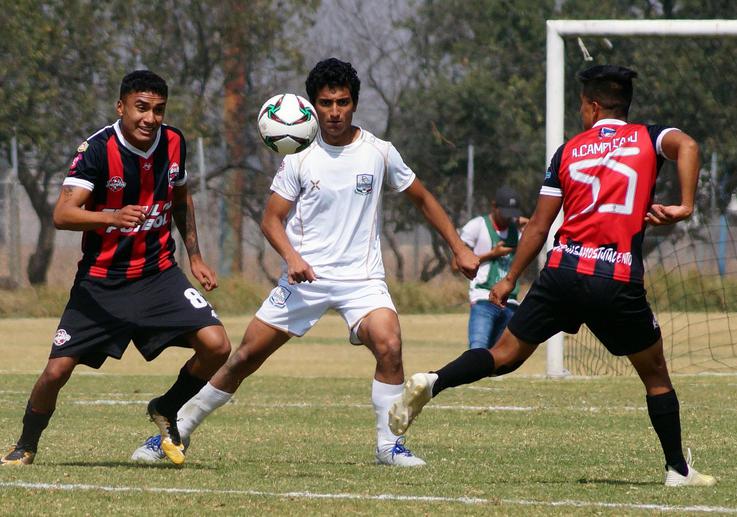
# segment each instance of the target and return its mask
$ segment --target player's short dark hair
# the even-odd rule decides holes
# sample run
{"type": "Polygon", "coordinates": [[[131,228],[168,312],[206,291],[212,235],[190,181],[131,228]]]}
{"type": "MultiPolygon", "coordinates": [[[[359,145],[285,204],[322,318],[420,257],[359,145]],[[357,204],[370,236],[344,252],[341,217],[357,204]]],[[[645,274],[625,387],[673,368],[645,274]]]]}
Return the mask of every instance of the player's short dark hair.
{"type": "Polygon", "coordinates": [[[582,84],[582,95],[589,100],[598,102],[603,108],[612,111],[614,114],[627,117],[633,94],[632,79],[637,78],[637,73],[630,69],[615,65],[596,65],[579,72],[578,77],[582,84]]]}
{"type": "Polygon", "coordinates": [[[345,62],[333,57],[328,59],[318,62],[310,72],[305,82],[306,90],[310,102],[314,104],[318,91],[326,86],[331,87],[347,86],[349,90],[355,106],[358,102],[360,87],[360,80],[355,69],[350,62],[345,62]]]}
{"type": "Polygon", "coordinates": [[[168,98],[168,87],[166,81],[160,76],[149,70],[136,70],[127,74],[122,80],[120,87],[120,100],[130,93],[141,92],[149,92],[157,94],[164,98],[168,98]]]}

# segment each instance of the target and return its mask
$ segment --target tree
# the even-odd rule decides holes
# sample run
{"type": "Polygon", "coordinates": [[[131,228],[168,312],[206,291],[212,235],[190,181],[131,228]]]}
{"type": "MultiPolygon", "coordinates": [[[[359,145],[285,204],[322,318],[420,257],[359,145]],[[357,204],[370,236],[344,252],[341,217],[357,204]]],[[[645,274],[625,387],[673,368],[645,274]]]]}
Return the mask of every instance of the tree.
{"type": "Polygon", "coordinates": [[[54,247],[53,206],[52,197],[56,192],[65,167],[71,159],[74,151],[105,113],[112,113],[113,104],[99,101],[109,98],[111,70],[109,57],[114,48],[106,35],[110,28],[108,12],[103,4],[91,9],[87,2],[55,0],[40,4],[27,1],[6,3],[0,22],[0,32],[4,35],[0,40],[0,145],[7,153],[12,135],[17,135],[20,180],[40,221],[40,227],[36,249],[29,259],[27,270],[28,280],[34,285],[44,283],[54,247]]]}

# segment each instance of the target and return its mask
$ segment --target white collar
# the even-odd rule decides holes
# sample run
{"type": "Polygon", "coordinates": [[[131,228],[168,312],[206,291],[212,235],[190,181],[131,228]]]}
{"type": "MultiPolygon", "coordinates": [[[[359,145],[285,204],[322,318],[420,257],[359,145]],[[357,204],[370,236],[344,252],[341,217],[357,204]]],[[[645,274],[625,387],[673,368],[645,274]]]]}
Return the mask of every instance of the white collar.
{"type": "Polygon", "coordinates": [[[157,147],[160,139],[161,131],[161,126],[157,131],[155,139],[149,150],[145,152],[139,149],[128,142],[124,137],[121,130],[120,125],[120,119],[118,119],[113,125],[118,138],[125,148],[137,155],[147,159],[151,156],[157,147]]]}
{"type": "Polygon", "coordinates": [[[619,119],[608,118],[606,119],[601,119],[596,122],[592,127],[592,128],[597,127],[601,125],[626,125],[627,123],[626,121],[619,119]]]}
{"type": "Polygon", "coordinates": [[[359,136],[353,141],[346,145],[342,146],[334,146],[326,143],[322,137],[320,130],[318,129],[317,139],[319,145],[329,151],[336,152],[341,152],[348,151],[357,147],[361,145],[364,139],[365,131],[359,126],[355,126],[360,132],[359,136]]]}

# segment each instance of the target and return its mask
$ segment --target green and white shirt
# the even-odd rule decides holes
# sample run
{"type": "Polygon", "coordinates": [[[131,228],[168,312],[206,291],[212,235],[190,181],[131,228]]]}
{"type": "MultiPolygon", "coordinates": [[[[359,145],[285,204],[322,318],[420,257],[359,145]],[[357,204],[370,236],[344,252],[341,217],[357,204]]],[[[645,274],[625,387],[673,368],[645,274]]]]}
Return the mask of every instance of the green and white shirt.
{"type": "MultiPolygon", "coordinates": [[[[488,215],[474,218],[461,228],[460,237],[473,251],[477,255],[488,253],[500,240],[517,242],[519,238],[519,232],[515,224],[511,224],[507,230],[499,231],[495,229],[493,222],[488,215]],[[510,238],[509,231],[515,232],[510,238]]],[[[506,275],[514,257],[514,252],[508,255],[482,262],[475,278],[470,282],[469,291],[469,298],[471,303],[481,300],[488,300],[491,287],[506,275]]],[[[508,301],[513,304],[517,303],[518,286],[509,297],[508,301]]]]}

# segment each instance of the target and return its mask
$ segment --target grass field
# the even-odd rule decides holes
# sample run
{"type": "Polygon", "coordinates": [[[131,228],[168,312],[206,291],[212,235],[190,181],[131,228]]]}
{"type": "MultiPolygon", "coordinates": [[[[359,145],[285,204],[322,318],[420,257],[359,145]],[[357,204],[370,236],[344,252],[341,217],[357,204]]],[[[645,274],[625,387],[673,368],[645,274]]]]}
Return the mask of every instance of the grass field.
{"type": "MultiPolygon", "coordinates": [[[[395,469],[373,465],[374,419],[370,403],[371,356],[365,349],[347,344],[345,327],[338,317],[326,317],[307,337],[287,344],[236,393],[235,402],[218,411],[195,433],[186,464],[181,470],[165,463],[146,467],[127,461],[131,451],[155,428],[145,417],[145,402],[168,387],[188,353],[174,349],[148,365],[131,348],[122,361],[110,361],[98,372],[81,367],[62,393],[57,412],[42,441],[36,464],[27,468],[0,468],[1,515],[98,515],[114,513],[132,515],[280,515],[284,514],[443,515],[608,515],[670,513],[737,513],[737,486],[734,468],[737,376],[679,376],[674,379],[681,403],[684,444],[693,448],[697,468],[720,478],[717,487],[704,489],[666,489],[662,484],[661,450],[649,423],[642,389],[636,377],[552,380],[542,378],[545,351],[541,349],[519,373],[445,392],[428,406],[409,433],[408,445],[429,464],[421,469],[395,469]]],[[[0,319],[2,362],[0,366],[0,444],[9,445],[18,437],[24,404],[36,376],[44,364],[56,319],[0,319]]],[[[465,315],[402,316],[407,373],[438,367],[463,350],[465,315]]],[[[247,318],[224,319],[236,344],[247,318]]]]}

